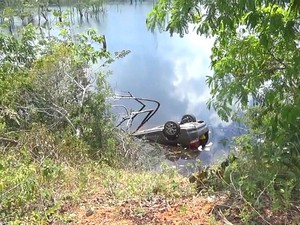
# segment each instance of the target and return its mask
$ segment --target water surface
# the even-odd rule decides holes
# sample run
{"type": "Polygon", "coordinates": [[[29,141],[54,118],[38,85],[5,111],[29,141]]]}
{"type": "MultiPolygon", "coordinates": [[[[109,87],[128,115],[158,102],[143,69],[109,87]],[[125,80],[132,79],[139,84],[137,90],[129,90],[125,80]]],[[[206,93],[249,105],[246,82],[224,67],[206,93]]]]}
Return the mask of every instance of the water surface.
{"type": "Polygon", "coordinates": [[[195,159],[200,159],[202,163],[207,164],[225,157],[228,151],[227,147],[219,142],[224,138],[229,138],[237,134],[237,130],[233,124],[227,124],[221,121],[213,110],[208,110],[206,103],[209,98],[209,90],[205,82],[207,76],[212,74],[210,67],[210,56],[213,40],[199,36],[192,30],[182,38],[177,35],[170,37],[169,33],[157,31],[153,33],[148,30],[146,26],[146,17],[153,5],[153,1],[144,1],[133,5],[128,2],[122,3],[110,3],[105,6],[105,14],[99,17],[81,21],[79,30],[83,31],[89,28],[94,28],[100,33],[106,36],[108,50],[112,52],[124,50],[129,50],[132,52],[124,58],[116,61],[111,68],[112,72],[109,81],[114,90],[118,91],[129,91],[135,96],[154,99],[161,103],[160,109],[147,125],[149,127],[165,123],[168,120],[175,120],[179,121],[183,114],[193,114],[199,119],[206,121],[211,130],[209,147],[204,151],[191,157],[176,158],[172,164],[179,166],[195,163],[195,159]]]}

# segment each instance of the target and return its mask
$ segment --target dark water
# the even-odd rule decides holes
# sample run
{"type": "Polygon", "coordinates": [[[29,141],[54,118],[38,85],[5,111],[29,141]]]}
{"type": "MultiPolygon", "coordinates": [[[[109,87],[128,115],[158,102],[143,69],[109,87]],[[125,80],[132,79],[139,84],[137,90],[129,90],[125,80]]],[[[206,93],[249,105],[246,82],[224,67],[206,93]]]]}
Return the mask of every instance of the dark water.
{"type": "MultiPolygon", "coordinates": [[[[100,15],[81,20],[75,16],[73,20],[72,32],[83,32],[91,28],[106,36],[107,44],[107,49],[112,52],[124,50],[129,50],[132,52],[124,58],[116,61],[111,67],[112,75],[108,78],[112,87],[116,92],[125,91],[129,91],[135,96],[154,99],[161,103],[160,109],[147,125],[149,127],[164,123],[168,120],[179,120],[186,113],[193,114],[199,119],[206,121],[210,128],[210,142],[205,151],[193,153],[191,157],[184,154],[180,157],[174,157],[172,161],[168,161],[169,164],[180,167],[189,164],[195,164],[196,159],[200,159],[202,164],[207,164],[224,159],[228,152],[228,144],[224,144],[226,139],[230,140],[232,136],[239,135],[239,130],[235,124],[231,123],[225,123],[220,120],[214,111],[208,110],[206,103],[209,98],[209,90],[205,82],[206,76],[211,75],[210,64],[210,52],[214,40],[199,36],[191,29],[190,33],[181,38],[177,35],[170,37],[169,33],[165,32],[159,32],[151,33],[146,26],[146,17],[153,5],[153,1],[145,1],[132,4],[129,1],[125,3],[112,3],[105,5],[105,13],[100,15]]],[[[134,106],[129,103],[129,106],[134,106]]]]}

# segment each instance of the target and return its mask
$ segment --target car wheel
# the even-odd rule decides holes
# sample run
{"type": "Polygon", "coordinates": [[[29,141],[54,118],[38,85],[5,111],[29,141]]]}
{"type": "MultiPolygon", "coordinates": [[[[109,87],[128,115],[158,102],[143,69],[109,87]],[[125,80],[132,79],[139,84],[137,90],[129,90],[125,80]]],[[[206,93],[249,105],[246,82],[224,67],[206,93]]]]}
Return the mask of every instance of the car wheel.
{"type": "Polygon", "coordinates": [[[164,136],[169,140],[176,140],[178,137],[180,132],[180,128],[179,124],[175,123],[177,122],[171,121],[169,121],[165,123],[163,131],[164,136]]]}
{"type": "Polygon", "coordinates": [[[203,150],[208,142],[209,138],[209,132],[206,132],[206,133],[200,136],[199,141],[202,148],[203,150]]]}
{"type": "Polygon", "coordinates": [[[196,122],[196,117],[195,116],[190,114],[188,114],[184,115],[181,119],[181,124],[192,122],[196,122]]]}

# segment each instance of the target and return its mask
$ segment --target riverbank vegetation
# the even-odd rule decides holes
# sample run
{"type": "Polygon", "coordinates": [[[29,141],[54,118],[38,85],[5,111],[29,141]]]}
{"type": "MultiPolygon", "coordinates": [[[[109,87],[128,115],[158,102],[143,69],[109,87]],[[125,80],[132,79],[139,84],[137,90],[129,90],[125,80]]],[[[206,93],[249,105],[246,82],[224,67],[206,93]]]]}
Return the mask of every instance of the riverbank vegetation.
{"type": "MultiPolygon", "coordinates": [[[[201,170],[188,180],[170,168],[162,166],[159,173],[151,171],[144,163],[152,154],[142,155],[146,145],[133,142],[130,137],[114,128],[108,98],[112,95],[107,79],[110,64],[128,52],[114,53],[107,52],[105,37],[90,29],[86,34],[71,35],[68,28],[69,24],[66,15],[59,10],[54,12],[60,29],[60,35],[56,37],[43,35],[33,24],[26,22],[20,31],[12,35],[1,32],[0,38],[0,224],[60,224],[77,223],[80,213],[94,222],[103,215],[114,217],[112,224],[118,224],[118,220],[126,219],[123,224],[155,223],[160,224],[183,220],[188,224],[200,223],[217,224],[219,220],[227,223],[252,224],[299,224],[300,169],[299,154],[299,113],[300,103],[298,31],[298,9],[296,2],[278,1],[252,1],[256,4],[245,1],[201,1],[202,7],[195,1],[168,1],[160,0],[148,17],[147,23],[153,30],[156,26],[183,35],[189,29],[187,25],[196,24],[197,33],[215,37],[215,45],[212,50],[211,63],[214,74],[206,79],[211,89],[212,98],[208,105],[213,106],[224,120],[237,120],[247,125],[248,133],[236,139],[232,155],[219,166],[201,170]],[[114,214],[106,215],[108,206],[114,214]],[[207,9],[207,13],[202,15],[202,8],[207,9]],[[170,13],[170,20],[165,20],[170,13]],[[201,201],[199,196],[206,196],[201,201]]],[[[42,6],[14,8],[15,1],[0,1],[2,5],[2,25],[12,25],[14,19],[29,9],[37,9],[42,6]]],[[[22,4],[31,4],[31,1],[21,1],[22,4]]],[[[51,4],[39,0],[39,4],[51,4]]],[[[50,3],[59,5],[59,0],[50,3]]],[[[46,9],[40,8],[40,15],[46,9]]]]}
{"type": "Polygon", "coordinates": [[[110,89],[106,78],[109,73],[108,66],[116,59],[126,54],[112,54],[105,50],[105,38],[91,30],[84,34],[70,36],[67,27],[67,23],[60,23],[61,32],[58,37],[45,37],[32,25],[25,26],[21,32],[14,35],[0,34],[0,93],[0,140],[1,148],[0,171],[0,191],[1,195],[0,218],[1,223],[16,221],[24,222],[28,224],[38,224],[46,222],[48,218],[57,208],[57,201],[62,200],[64,193],[76,193],[84,187],[89,173],[87,164],[94,162],[101,162],[113,166],[119,165],[117,155],[122,153],[117,151],[117,140],[114,136],[115,132],[112,123],[112,119],[108,111],[109,107],[106,100],[110,95],[110,89]],[[92,69],[92,64],[100,64],[101,70],[92,69]]]}

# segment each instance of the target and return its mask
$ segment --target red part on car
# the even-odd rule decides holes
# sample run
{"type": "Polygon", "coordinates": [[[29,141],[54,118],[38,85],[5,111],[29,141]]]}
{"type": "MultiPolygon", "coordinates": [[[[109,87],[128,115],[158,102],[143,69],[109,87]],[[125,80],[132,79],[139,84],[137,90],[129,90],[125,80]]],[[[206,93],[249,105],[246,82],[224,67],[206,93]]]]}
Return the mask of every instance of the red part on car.
{"type": "Polygon", "coordinates": [[[190,147],[188,148],[194,150],[198,149],[199,145],[200,147],[200,143],[199,139],[197,139],[191,142],[190,143],[188,147],[190,147]]]}

